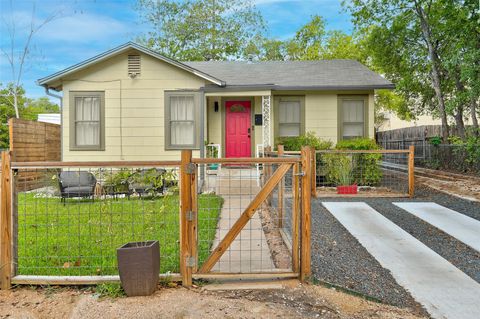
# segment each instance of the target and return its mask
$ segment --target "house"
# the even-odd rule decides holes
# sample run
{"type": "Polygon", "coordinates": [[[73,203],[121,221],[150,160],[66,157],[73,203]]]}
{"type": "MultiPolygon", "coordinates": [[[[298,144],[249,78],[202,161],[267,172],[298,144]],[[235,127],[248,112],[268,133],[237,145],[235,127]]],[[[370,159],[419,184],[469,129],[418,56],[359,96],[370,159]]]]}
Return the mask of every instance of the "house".
{"type": "Polygon", "coordinates": [[[194,156],[204,156],[204,142],[220,144],[222,157],[246,157],[255,156],[257,145],[273,145],[276,138],[282,136],[295,136],[311,131],[321,138],[333,141],[360,136],[374,137],[374,90],[379,89],[392,89],[393,84],[356,61],[349,60],[247,62],[234,61],[210,62],[180,62],[163,56],[140,45],[130,42],[37,81],[48,90],[63,91],[62,124],[62,157],[63,161],[142,160],[161,160],[178,159],[180,149],[195,149],[194,156]]]}
{"type": "Polygon", "coordinates": [[[386,131],[404,128],[412,127],[416,127],[428,125],[441,125],[441,120],[431,115],[422,115],[418,116],[414,119],[410,120],[404,120],[399,117],[395,112],[391,111],[387,111],[383,113],[384,117],[384,121],[378,126],[377,131],[381,132],[386,131]]]}

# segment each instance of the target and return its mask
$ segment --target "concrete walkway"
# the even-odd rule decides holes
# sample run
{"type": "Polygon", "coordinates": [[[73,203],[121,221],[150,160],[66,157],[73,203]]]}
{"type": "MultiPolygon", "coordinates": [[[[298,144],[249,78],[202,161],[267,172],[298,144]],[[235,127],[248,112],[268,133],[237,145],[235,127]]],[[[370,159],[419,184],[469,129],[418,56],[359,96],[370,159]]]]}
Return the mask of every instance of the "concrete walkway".
{"type": "Polygon", "coordinates": [[[477,318],[480,311],[479,297],[480,293],[480,285],[439,255],[366,204],[361,202],[322,202],[323,206],[327,208],[330,212],[367,250],[382,266],[390,271],[397,282],[411,293],[412,297],[425,307],[429,314],[434,318],[466,319],[477,318]]]}
{"type": "Polygon", "coordinates": [[[408,203],[404,202],[392,203],[430,224],[461,241],[467,245],[480,252],[480,221],[467,216],[445,207],[432,202],[412,202],[408,203]]]}
{"type": "MultiPolygon", "coordinates": [[[[255,214],[232,243],[229,249],[223,255],[211,271],[215,272],[240,273],[274,271],[275,269],[262,226],[259,214],[255,214]]],[[[221,239],[223,239],[233,224],[237,221],[241,214],[251,201],[255,195],[222,195],[224,200],[217,228],[216,237],[212,246],[212,250],[216,248],[221,239]]]]}

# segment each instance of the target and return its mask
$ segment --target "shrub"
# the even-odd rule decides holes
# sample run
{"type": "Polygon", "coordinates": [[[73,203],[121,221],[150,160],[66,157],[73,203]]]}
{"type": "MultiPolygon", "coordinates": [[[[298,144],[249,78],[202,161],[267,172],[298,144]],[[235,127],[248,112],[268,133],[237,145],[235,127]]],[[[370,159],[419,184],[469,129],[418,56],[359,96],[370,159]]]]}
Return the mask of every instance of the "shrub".
{"type": "Polygon", "coordinates": [[[344,150],[375,150],[380,149],[380,145],[376,144],[375,140],[366,138],[356,138],[354,139],[342,140],[337,143],[335,148],[337,149],[344,150]]]}
{"type": "Polygon", "coordinates": [[[325,167],[325,177],[328,183],[336,186],[341,185],[350,185],[354,182],[352,174],[352,157],[347,155],[341,154],[325,154],[322,156],[323,160],[323,167],[325,167]]]}
{"type": "Polygon", "coordinates": [[[333,143],[330,141],[323,140],[315,135],[315,133],[311,132],[307,132],[306,134],[295,137],[279,137],[276,141],[276,145],[284,145],[284,151],[300,151],[303,146],[312,146],[316,150],[324,150],[332,148],[333,143]]]}
{"type": "Polygon", "coordinates": [[[132,173],[128,168],[121,168],[121,169],[117,171],[111,170],[106,170],[103,174],[103,175],[105,179],[104,181],[105,185],[110,186],[112,191],[119,192],[128,191],[128,186],[129,178],[131,177],[132,173]]]}
{"type": "Polygon", "coordinates": [[[431,145],[437,146],[441,144],[442,142],[442,138],[439,136],[434,136],[432,137],[431,137],[429,141],[431,145]]]}
{"type": "MultiPolygon", "coordinates": [[[[357,185],[368,186],[374,186],[379,184],[382,178],[382,172],[380,168],[380,162],[382,158],[382,154],[360,154],[351,154],[351,168],[353,172],[353,180],[357,185]]],[[[371,150],[380,149],[373,139],[359,138],[358,139],[344,140],[338,142],[335,148],[341,150],[371,150]]],[[[339,155],[333,154],[327,154],[324,156],[325,174],[328,183],[338,183],[338,180],[336,176],[339,176],[337,172],[340,165],[339,155]],[[328,155],[334,155],[338,157],[331,159],[330,160],[328,155]]]]}
{"type": "Polygon", "coordinates": [[[449,141],[453,145],[452,149],[453,161],[451,162],[458,162],[453,165],[458,170],[464,172],[475,172],[480,173],[480,138],[474,135],[470,135],[464,140],[457,136],[450,137],[449,141]]]}

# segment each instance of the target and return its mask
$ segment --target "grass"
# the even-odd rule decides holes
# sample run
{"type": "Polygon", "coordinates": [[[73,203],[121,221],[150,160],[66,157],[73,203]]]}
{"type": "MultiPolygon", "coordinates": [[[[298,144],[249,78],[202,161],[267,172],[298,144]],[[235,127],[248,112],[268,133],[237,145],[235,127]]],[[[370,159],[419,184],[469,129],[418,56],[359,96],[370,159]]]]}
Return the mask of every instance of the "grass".
{"type": "MultiPolygon", "coordinates": [[[[18,267],[17,274],[30,275],[113,275],[118,274],[115,249],[128,242],[158,240],[160,245],[160,272],[165,273],[169,271],[173,273],[179,272],[179,195],[169,195],[154,198],[108,199],[83,200],[69,199],[64,206],[57,197],[40,197],[33,193],[19,193],[18,198],[18,267]]],[[[198,195],[199,214],[198,229],[199,248],[199,260],[207,259],[216,231],[217,223],[223,199],[215,195],[198,195]]]]}
{"type": "Polygon", "coordinates": [[[111,298],[116,298],[125,297],[126,295],[120,283],[103,283],[97,285],[95,290],[98,295],[99,293],[99,297],[104,298],[104,297],[111,298]]]}

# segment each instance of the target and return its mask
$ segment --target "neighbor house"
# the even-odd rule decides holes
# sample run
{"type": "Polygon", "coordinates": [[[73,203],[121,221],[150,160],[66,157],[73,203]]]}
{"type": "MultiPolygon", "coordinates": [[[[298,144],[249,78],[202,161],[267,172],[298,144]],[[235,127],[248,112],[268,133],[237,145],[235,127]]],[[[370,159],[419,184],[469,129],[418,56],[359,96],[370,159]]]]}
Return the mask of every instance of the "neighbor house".
{"type": "Polygon", "coordinates": [[[128,43],[37,81],[48,90],[63,91],[62,124],[62,157],[63,161],[122,160],[159,160],[178,159],[180,149],[195,149],[194,156],[203,156],[204,143],[213,143],[221,145],[221,155],[227,157],[255,157],[257,147],[273,145],[276,138],[284,136],[297,136],[311,131],[321,138],[335,142],[345,138],[374,136],[374,90],[394,88],[393,84],[356,61],[348,60],[248,62],[243,61],[201,62],[181,62],[168,58],[135,43],[128,43]]]}

